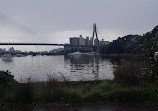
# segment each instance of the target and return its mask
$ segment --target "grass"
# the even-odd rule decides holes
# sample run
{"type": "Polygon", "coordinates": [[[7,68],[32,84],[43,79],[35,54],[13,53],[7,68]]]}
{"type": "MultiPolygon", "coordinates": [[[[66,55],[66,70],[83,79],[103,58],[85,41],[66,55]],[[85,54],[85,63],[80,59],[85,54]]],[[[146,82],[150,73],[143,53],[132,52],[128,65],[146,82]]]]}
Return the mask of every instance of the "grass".
{"type": "Polygon", "coordinates": [[[133,102],[157,102],[158,100],[158,89],[157,85],[150,84],[141,86],[122,86],[121,84],[117,83],[114,81],[105,80],[99,81],[95,81],[75,82],[68,82],[66,85],[65,82],[59,82],[55,80],[50,80],[46,82],[37,82],[19,83],[15,83],[12,87],[3,89],[3,96],[1,96],[0,101],[0,106],[1,108],[6,107],[15,107],[25,105],[23,106],[30,105],[36,105],[34,106],[43,105],[53,105],[80,104],[101,104],[112,103],[133,102]]]}

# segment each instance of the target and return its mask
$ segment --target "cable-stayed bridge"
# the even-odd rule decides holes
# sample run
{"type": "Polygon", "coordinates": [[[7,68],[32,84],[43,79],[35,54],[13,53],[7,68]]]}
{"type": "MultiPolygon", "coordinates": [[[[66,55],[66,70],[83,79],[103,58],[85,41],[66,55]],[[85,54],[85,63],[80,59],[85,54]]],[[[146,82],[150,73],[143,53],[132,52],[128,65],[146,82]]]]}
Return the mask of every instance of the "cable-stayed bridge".
{"type": "Polygon", "coordinates": [[[27,45],[25,46],[30,45],[37,46],[35,45],[42,46],[72,46],[85,47],[95,47],[97,46],[84,45],[80,45],[66,44],[61,44],[47,43],[0,43],[0,45],[27,45]]]}
{"type": "MultiPolygon", "coordinates": [[[[36,42],[32,42],[31,40],[28,42],[23,42],[26,41],[27,36],[31,36],[26,34],[23,38],[23,34],[20,35],[18,31],[9,25],[12,24],[13,24],[13,25],[18,27],[18,28],[23,30],[28,31],[28,29],[16,23],[10,18],[9,18],[5,15],[1,14],[3,15],[0,15],[0,36],[2,40],[4,39],[5,41],[7,38],[7,41],[3,42],[4,41],[1,42],[0,40],[0,44],[1,46],[5,45],[9,45],[8,46],[12,45],[21,46],[19,45],[28,46],[64,46],[64,50],[66,46],[67,47],[84,47],[93,48],[97,48],[97,52],[99,49],[99,41],[97,31],[96,24],[93,25],[92,41],[93,43],[94,42],[94,38],[95,39],[97,40],[97,44],[96,45],[90,44],[92,45],[81,45],[77,44],[79,45],[73,44],[62,44],[47,42],[39,41],[38,36],[38,35],[31,32],[32,36],[36,38],[36,42]],[[18,39],[14,36],[18,36],[18,37],[22,36],[22,38],[18,38],[18,39]],[[21,40],[22,41],[17,42],[13,40],[21,40]],[[20,39],[25,39],[23,40],[20,39]],[[95,36],[95,38],[93,37],[95,36]]],[[[28,39],[30,39],[29,37],[28,39]]]]}

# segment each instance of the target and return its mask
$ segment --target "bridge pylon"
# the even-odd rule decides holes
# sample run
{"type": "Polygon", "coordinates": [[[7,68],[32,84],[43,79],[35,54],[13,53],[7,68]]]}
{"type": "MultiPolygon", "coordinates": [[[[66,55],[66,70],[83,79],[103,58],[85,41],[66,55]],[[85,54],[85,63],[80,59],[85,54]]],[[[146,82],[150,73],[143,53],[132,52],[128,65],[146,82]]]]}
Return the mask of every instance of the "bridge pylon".
{"type": "Polygon", "coordinates": [[[94,23],[93,28],[93,33],[92,37],[91,46],[95,45],[96,47],[97,45],[97,51],[96,49],[97,54],[99,51],[99,41],[97,31],[96,23],[94,23]],[[96,39],[93,38],[96,36],[96,39]]]}

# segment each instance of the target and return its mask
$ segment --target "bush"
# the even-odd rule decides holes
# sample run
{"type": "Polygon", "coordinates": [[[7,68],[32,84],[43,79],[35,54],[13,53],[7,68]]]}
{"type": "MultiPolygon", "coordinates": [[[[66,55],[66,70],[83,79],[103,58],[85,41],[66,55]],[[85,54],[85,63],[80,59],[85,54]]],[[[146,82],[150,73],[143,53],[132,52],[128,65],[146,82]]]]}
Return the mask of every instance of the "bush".
{"type": "Polygon", "coordinates": [[[29,83],[19,83],[16,88],[15,93],[15,100],[17,103],[24,104],[31,104],[33,101],[33,88],[32,83],[28,82],[29,83]]]}
{"type": "Polygon", "coordinates": [[[13,80],[14,78],[13,74],[12,76],[11,74],[8,70],[6,71],[0,71],[0,82],[1,86],[3,84],[5,84],[13,80]]]}
{"type": "Polygon", "coordinates": [[[140,84],[143,78],[144,78],[143,76],[142,67],[141,63],[133,62],[123,61],[122,65],[118,66],[114,72],[115,78],[113,78],[117,81],[129,84],[130,85],[135,85],[140,84]]]}

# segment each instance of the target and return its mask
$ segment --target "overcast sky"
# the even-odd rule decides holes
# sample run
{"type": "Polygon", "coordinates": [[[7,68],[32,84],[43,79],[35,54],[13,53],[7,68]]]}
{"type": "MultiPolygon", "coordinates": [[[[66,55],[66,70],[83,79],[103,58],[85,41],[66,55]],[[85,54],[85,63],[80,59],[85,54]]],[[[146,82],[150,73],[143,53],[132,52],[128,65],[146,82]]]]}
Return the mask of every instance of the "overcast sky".
{"type": "Polygon", "coordinates": [[[40,42],[40,41],[56,43],[69,43],[69,37],[74,36],[78,36],[81,34],[85,36],[92,36],[92,31],[91,29],[94,22],[96,23],[102,35],[99,36],[99,39],[111,40],[115,39],[120,36],[124,36],[128,34],[142,34],[153,29],[158,23],[158,0],[0,0],[0,13],[1,34],[1,41],[7,41],[8,40],[16,42],[22,41],[26,41],[28,42],[33,41],[40,42]],[[1,28],[3,26],[5,26],[5,30],[1,28]],[[3,34],[7,32],[9,34],[3,34]],[[1,23],[5,21],[5,23],[1,23]],[[6,40],[3,38],[7,38],[6,40]]]}

